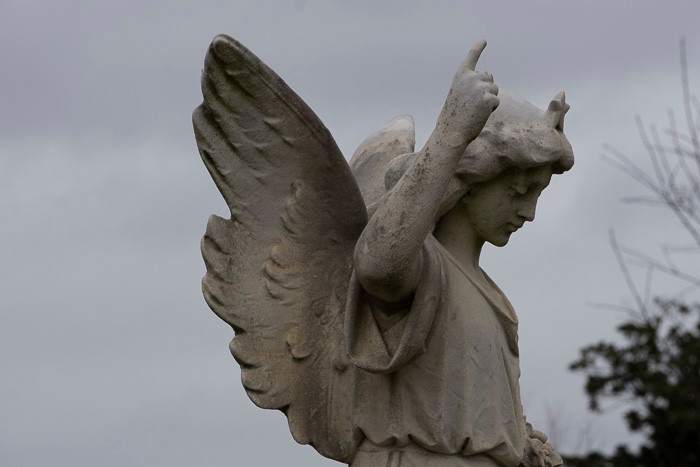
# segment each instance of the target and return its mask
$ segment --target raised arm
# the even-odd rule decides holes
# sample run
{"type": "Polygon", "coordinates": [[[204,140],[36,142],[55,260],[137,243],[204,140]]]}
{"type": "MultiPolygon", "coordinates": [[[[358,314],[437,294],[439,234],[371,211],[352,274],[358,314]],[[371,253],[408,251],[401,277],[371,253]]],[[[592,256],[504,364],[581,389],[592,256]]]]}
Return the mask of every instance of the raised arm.
{"type": "Polygon", "coordinates": [[[487,43],[482,39],[476,43],[460,66],[454,78],[445,103],[432,134],[411,165],[379,206],[362,233],[355,248],[354,255],[355,268],[359,281],[370,294],[384,301],[397,302],[409,297],[416,288],[422,268],[422,244],[433,228],[438,213],[444,202],[448,186],[453,182],[455,168],[467,145],[479,135],[491,113],[498,105],[498,89],[489,73],[475,71],[476,64],[487,43]]]}

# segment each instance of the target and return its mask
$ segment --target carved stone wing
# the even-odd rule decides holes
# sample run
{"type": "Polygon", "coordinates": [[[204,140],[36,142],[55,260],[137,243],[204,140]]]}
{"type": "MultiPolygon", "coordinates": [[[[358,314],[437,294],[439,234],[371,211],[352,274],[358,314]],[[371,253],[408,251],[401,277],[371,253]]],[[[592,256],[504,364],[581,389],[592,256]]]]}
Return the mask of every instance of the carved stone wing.
{"type": "Polygon", "coordinates": [[[235,336],[229,348],[241,366],[242,382],[250,398],[260,407],[280,409],[287,415],[291,432],[298,443],[313,445],[322,455],[348,463],[358,441],[350,423],[354,368],[348,365],[342,342],[342,314],[350,275],[353,247],[367,220],[366,209],[351,171],[328,130],[306,104],[271,69],[233,38],[221,35],[214,38],[206,56],[202,80],[204,102],[194,111],[193,120],[197,143],[204,162],[231,211],[231,220],[212,215],[202,242],[202,252],[207,268],[202,287],[207,302],[215,313],[234,328],[235,336]]]}
{"type": "Polygon", "coordinates": [[[413,118],[409,115],[400,115],[389,121],[373,133],[358,147],[350,161],[350,166],[359,186],[367,208],[379,201],[386,191],[384,176],[391,160],[398,155],[413,152],[415,144],[415,128],[413,118]]]}

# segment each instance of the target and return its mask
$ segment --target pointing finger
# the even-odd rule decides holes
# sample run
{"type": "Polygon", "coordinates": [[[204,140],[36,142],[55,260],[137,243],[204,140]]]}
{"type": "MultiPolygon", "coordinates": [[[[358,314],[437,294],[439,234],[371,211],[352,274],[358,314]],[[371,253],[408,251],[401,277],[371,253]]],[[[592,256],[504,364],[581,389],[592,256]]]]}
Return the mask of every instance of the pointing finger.
{"type": "Polygon", "coordinates": [[[460,72],[474,71],[477,63],[481,55],[487,44],[486,40],[480,39],[472,48],[469,52],[467,56],[462,63],[460,67],[460,72]]]}

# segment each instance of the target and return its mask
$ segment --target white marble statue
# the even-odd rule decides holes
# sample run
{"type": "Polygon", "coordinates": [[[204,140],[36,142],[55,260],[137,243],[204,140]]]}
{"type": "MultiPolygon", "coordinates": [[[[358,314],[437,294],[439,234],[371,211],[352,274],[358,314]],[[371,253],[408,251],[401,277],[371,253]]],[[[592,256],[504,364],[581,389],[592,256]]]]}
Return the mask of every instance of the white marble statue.
{"type": "Polygon", "coordinates": [[[357,466],[557,466],[562,462],[545,436],[525,422],[519,392],[518,319],[509,300],[479,266],[480,251],[485,241],[503,247],[515,231],[534,218],[537,199],[554,174],[561,174],[573,165],[573,152],[563,133],[563,119],[568,107],[561,92],[543,112],[514,94],[499,90],[489,73],[474,71],[486,42],[479,40],[458,69],[432,136],[421,150],[414,153],[414,126],[410,116],[397,117],[369,137],[356,152],[348,166],[328,130],[302,100],[264,63],[231,37],[216,36],[207,54],[202,80],[204,103],[196,109],[193,118],[200,154],[231,211],[231,220],[212,215],[201,245],[208,272],[202,283],[207,304],[236,331],[229,348],[241,367],[243,386],[257,406],[283,410],[296,442],[312,445],[321,455],[357,466]]]}

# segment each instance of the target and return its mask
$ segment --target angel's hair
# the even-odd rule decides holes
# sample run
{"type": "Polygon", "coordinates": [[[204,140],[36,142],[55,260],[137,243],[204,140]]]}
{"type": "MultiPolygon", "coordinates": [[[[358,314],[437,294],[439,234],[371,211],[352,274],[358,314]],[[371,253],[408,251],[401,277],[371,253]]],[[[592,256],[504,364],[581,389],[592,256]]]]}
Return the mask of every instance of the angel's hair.
{"type": "MultiPolygon", "coordinates": [[[[555,174],[560,174],[570,169],[574,161],[573,152],[570,144],[563,133],[563,119],[570,106],[565,101],[564,93],[559,93],[550,103],[547,111],[542,111],[524,99],[510,92],[501,89],[499,93],[500,105],[491,115],[481,133],[466,149],[457,165],[455,172],[459,187],[449,189],[445,199],[451,199],[457,190],[466,191],[471,185],[493,179],[506,170],[514,168],[524,170],[551,164],[555,174]]],[[[417,154],[413,153],[399,156],[392,161],[385,176],[385,183],[387,190],[393,187],[413,162],[417,154]]]]}

